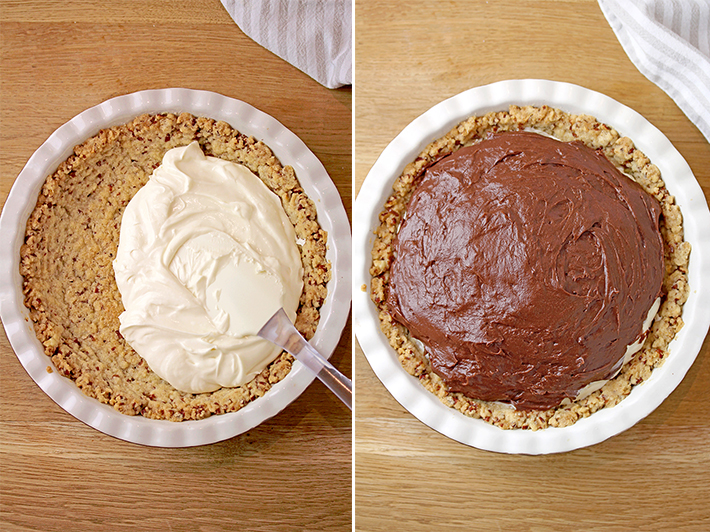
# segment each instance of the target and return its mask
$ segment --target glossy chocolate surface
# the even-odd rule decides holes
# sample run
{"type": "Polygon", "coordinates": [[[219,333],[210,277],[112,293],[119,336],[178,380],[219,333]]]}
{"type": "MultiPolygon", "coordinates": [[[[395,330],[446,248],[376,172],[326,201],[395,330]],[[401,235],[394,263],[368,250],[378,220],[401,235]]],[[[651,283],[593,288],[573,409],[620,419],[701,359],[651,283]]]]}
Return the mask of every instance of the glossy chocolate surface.
{"type": "Polygon", "coordinates": [[[565,143],[530,132],[499,133],[472,146],[462,148],[428,168],[414,192],[395,243],[396,258],[392,266],[387,301],[390,312],[424,344],[433,367],[451,389],[479,399],[508,402],[521,409],[544,409],[556,406],[565,398],[575,398],[584,385],[613,376],[619,369],[628,345],[642,335],[642,325],[661,290],[664,269],[663,245],[659,229],[660,205],[629,178],[618,171],[604,156],[578,142],[565,143]]]}

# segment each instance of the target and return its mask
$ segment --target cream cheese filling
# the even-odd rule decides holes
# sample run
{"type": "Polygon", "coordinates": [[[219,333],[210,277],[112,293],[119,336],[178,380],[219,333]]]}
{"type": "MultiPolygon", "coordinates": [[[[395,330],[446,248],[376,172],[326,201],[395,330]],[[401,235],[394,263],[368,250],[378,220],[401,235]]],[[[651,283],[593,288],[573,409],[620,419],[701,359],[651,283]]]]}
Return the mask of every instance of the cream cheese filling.
{"type": "Polygon", "coordinates": [[[115,277],[125,309],[120,318],[120,331],[126,340],[159,376],[181,391],[192,393],[210,392],[222,387],[234,387],[248,382],[277,357],[281,349],[254,335],[274,312],[282,306],[294,321],[303,285],[303,271],[294,228],[285,214],[279,198],[246,167],[214,157],[205,156],[196,141],[189,145],[168,151],[148,182],[127,205],[122,221],[118,251],[114,264],[115,277]]]}

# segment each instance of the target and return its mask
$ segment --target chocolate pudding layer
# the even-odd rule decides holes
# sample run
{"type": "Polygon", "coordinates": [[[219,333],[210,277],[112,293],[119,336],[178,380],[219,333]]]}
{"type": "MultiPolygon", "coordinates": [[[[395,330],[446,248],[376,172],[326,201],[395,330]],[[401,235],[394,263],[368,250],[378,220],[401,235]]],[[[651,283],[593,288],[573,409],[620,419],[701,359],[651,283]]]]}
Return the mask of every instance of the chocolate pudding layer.
{"type": "Polygon", "coordinates": [[[496,134],[474,145],[461,148],[428,168],[413,194],[396,238],[386,303],[390,313],[424,344],[434,371],[444,379],[450,390],[481,400],[507,402],[522,410],[553,408],[567,398],[574,400],[586,385],[615,376],[623,362],[628,346],[644,336],[643,324],[661,292],[664,272],[663,242],[659,230],[660,204],[600,154],[578,142],[566,143],[534,133],[510,132],[496,134]]]}

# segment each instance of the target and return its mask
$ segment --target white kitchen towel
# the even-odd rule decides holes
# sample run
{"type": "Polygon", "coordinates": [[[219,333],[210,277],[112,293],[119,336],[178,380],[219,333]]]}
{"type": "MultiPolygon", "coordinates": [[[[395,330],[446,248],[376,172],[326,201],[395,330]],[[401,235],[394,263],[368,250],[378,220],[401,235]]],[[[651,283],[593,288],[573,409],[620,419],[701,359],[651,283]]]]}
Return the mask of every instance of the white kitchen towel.
{"type": "Polygon", "coordinates": [[[641,73],[667,93],[710,142],[710,0],[598,0],[603,13],[630,59],[641,73]]]}
{"type": "Polygon", "coordinates": [[[242,31],[253,40],[296,67],[326,87],[331,88],[352,84],[352,0],[221,0],[224,7],[242,31]]]}

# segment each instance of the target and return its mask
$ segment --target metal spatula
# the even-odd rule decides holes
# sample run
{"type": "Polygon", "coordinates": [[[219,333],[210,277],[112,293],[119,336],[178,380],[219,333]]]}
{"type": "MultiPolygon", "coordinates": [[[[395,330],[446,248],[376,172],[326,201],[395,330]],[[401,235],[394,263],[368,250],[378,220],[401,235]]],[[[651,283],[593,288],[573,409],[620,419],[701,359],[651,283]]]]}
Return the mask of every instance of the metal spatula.
{"type": "Polygon", "coordinates": [[[279,309],[260,330],[257,335],[279,346],[288,352],[315,374],[317,378],[331,390],[346,406],[352,410],[352,382],[334,367],[311,346],[293,325],[283,309],[279,309]]]}

